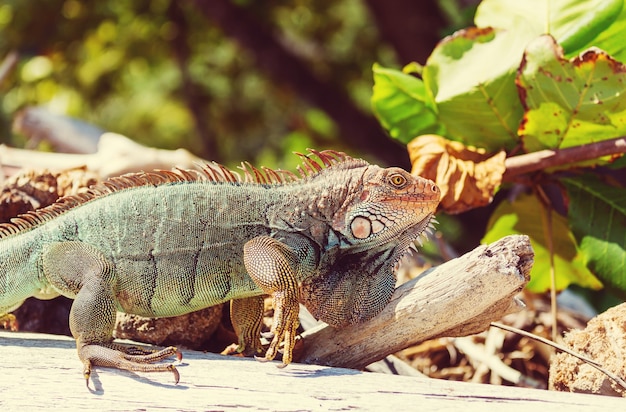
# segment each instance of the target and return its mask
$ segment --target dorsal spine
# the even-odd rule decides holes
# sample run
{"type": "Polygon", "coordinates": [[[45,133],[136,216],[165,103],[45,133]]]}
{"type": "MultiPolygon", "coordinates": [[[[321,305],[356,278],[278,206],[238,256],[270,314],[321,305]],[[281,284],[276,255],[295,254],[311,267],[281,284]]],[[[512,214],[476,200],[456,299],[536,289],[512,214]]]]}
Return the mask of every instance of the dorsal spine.
{"type": "Polygon", "coordinates": [[[133,173],[111,178],[90,188],[86,192],[61,198],[56,203],[35,211],[31,211],[11,219],[10,223],[0,223],[0,239],[6,237],[14,235],[51,220],[60,215],[76,207],[119,191],[137,187],[162,185],[175,183],[205,181],[217,183],[237,183],[273,185],[292,183],[311,176],[336,164],[354,159],[344,153],[332,150],[319,151],[312,149],[308,149],[308,154],[296,153],[302,160],[302,165],[297,167],[300,178],[291,172],[279,169],[275,170],[265,167],[259,169],[244,161],[240,167],[243,177],[237,172],[215,162],[201,165],[201,171],[187,170],[177,168],[171,171],[161,170],[150,172],[133,173]]]}

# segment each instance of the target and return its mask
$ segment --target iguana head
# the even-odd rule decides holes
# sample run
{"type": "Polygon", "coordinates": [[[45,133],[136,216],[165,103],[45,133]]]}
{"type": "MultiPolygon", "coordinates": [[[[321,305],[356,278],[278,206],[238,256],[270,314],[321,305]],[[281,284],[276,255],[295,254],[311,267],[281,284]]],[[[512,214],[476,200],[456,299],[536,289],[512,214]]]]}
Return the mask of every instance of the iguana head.
{"type": "Polygon", "coordinates": [[[344,166],[345,199],[335,211],[332,223],[332,232],[341,237],[334,247],[336,253],[327,252],[327,256],[332,256],[322,267],[318,277],[303,282],[301,289],[301,301],[313,315],[335,327],[363,322],[378,314],[390,300],[396,285],[396,265],[430,225],[439,202],[440,190],[431,180],[414,176],[399,168],[382,168],[367,164],[353,165],[345,164],[337,166],[336,171],[344,166]]]}
{"type": "Polygon", "coordinates": [[[362,174],[358,189],[351,194],[336,213],[332,224],[334,230],[341,233],[346,241],[345,247],[357,250],[374,248],[392,242],[405,249],[424,232],[433,217],[440,199],[440,192],[435,183],[427,179],[414,176],[399,168],[381,168],[377,166],[368,165],[362,174]]]}
{"type": "Polygon", "coordinates": [[[396,281],[395,268],[400,259],[428,228],[433,218],[440,196],[439,188],[430,180],[414,176],[399,168],[382,168],[339,152],[310,150],[308,155],[299,154],[303,161],[298,170],[300,177],[286,171],[255,168],[247,163],[242,165],[243,177],[217,164],[207,165],[203,172],[210,181],[261,184],[266,188],[274,187],[285,196],[276,196],[277,202],[266,210],[269,225],[275,233],[296,234],[317,245],[321,252],[315,275],[303,277],[300,283],[300,300],[314,316],[335,327],[362,322],[378,314],[389,301],[394,290],[396,281]]]}

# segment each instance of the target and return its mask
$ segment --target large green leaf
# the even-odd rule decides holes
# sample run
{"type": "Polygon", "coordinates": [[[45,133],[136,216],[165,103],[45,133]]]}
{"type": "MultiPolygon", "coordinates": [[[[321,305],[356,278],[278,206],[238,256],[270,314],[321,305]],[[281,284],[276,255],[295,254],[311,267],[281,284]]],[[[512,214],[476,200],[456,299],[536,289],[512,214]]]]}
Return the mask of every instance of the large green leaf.
{"type": "MultiPolygon", "coordinates": [[[[510,234],[524,234],[528,235],[535,253],[535,259],[527,289],[533,292],[541,293],[550,289],[550,262],[541,213],[542,206],[534,196],[526,195],[518,197],[513,203],[506,201],[501,203],[491,217],[488,226],[488,230],[481,243],[490,243],[510,234]]],[[[554,248],[554,259],[557,290],[561,290],[573,283],[586,287],[597,289],[602,286],[585,265],[584,256],[578,251],[574,236],[568,227],[567,220],[556,213],[552,213],[552,236],[554,248]]]]}
{"type": "MultiPolygon", "coordinates": [[[[615,21],[609,26],[602,31],[600,35],[584,46],[577,50],[567,50],[567,56],[573,56],[583,49],[593,46],[600,48],[617,60],[622,62],[626,62],[626,33],[626,3],[622,8],[621,12],[615,21]]],[[[622,0],[625,4],[626,0],[622,0]]]]}
{"type": "Polygon", "coordinates": [[[480,27],[516,28],[522,25],[529,27],[536,37],[542,34],[552,34],[567,52],[578,50],[588,47],[593,40],[614,22],[622,9],[625,0],[485,0],[478,6],[475,18],[475,24],[480,27]]]}
{"type": "Polygon", "coordinates": [[[380,122],[388,131],[391,136],[406,144],[418,135],[431,133],[438,134],[443,134],[443,128],[438,122],[434,104],[427,91],[422,80],[397,70],[385,68],[375,63],[373,67],[374,81],[373,94],[371,100],[373,110],[380,122]]]}
{"type": "Polygon", "coordinates": [[[530,38],[523,28],[512,30],[497,30],[489,28],[479,29],[471,28],[457,32],[442,40],[437,46],[429,58],[423,72],[424,82],[433,95],[439,111],[439,118],[449,132],[446,136],[474,146],[485,148],[490,151],[514,147],[518,141],[517,130],[523,111],[514,82],[516,70],[521,60],[524,48],[530,38]]]}
{"type": "Polygon", "coordinates": [[[569,220],[589,268],[608,286],[621,291],[623,296],[626,294],[626,189],[609,186],[591,175],[576,178],[564,179],[569,199],[569,220]]]}
{"type": "Polygon", "coordinates": [[[519,131],[527,151],[535,151],[547,148],[553,149],[579,145],[616,137],[626,133],[626,67],[602,52],[591,50],[570,61],[564,58],[561,49],[551,36],[545,35],[534,40],[527,48],[517,81],[522,101],[527,109],[522,126],[519,131]]]}

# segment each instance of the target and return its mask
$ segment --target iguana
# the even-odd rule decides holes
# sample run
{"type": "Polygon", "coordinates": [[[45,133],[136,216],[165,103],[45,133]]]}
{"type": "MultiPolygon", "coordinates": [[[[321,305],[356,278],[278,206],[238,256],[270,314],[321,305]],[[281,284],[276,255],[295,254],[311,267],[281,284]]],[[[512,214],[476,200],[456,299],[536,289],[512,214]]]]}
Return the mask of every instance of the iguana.
{"type": "Polygon", "coordinates": [[[412,175],[399,168],[382,168],[339,152],[310,150],[299,167],[300,177],[285,171],[260,168],[242,162],[242,175],[215,163],[204,165],[201,171],[179,170],[130,174],[112,178],[82,194],[61,198],[57,203],[0,225],[0,316],[16,309],[27,297],[50,298],[61,294],[74,299],[69,320],[88,386],[93,365],[145,372],[172,371],[178,383],[179,376],[174,364],[154,363],[179,353],[173,346],[155,352],[112,342],[116,310],[149,317],[172,317],[231,300],[231,318],[238,337],[238,350],[248,355],[261,353],[260,333],[264,295],[272,295],[275,309],[269,347],[262,360],[274,360],[283,341],[282,366],[291,363],[301,302],[313,315],[336,328],[370,319],[381,311],[394,292],[396,263],[415,246],[413,242],[428,230],[439,201],[440,191],[432,181],[412,175]]]}

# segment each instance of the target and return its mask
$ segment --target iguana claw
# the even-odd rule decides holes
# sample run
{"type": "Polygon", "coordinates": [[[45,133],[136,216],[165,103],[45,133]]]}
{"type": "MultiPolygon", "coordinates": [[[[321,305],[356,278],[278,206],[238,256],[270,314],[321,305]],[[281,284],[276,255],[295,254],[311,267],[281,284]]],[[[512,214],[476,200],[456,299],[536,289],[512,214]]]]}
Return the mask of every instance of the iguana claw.
{"type": "MultiPolygon", "coordinates": [[[[180,379],[180,375],[176,367],[172,364],[168,365],[168,368],[174,375],[175,384],[178,384],[180,379]]],[[[179,360],[182,359],[182,356],[181,356],[179,360]]]]}
{"type": "Polygon", "coordinates": [[[256,356],[255,354],[254,359],[260,362],[265,363],[270,361],[270,359],[269,359],[264,356],[256,356]]]}
{"type": "MultiPolygon", "coordinates": [[[[175,365],[171,364],[167,365],[167,369],[173,373],[175,385],[177,385],[178,384],[180,379],[180,375],[175,365]]],[[[89,389],[89,384],[91,373],[91,367],[86,367],[83,373],[85,380],[87,389],[88,387],[89,389]]],[[[181,355],[179,351],[180,356],[177,356],[178,360],[182,360],[182,353],[181,355]]]]}
{"type": "Polygon", "coordinates": [[[85,366],[85,368],[83,372],[83,375],[85,379],[86,386],[89,390],[89,384],[91,372],[91,370],[90,366],[85,366]]]}

